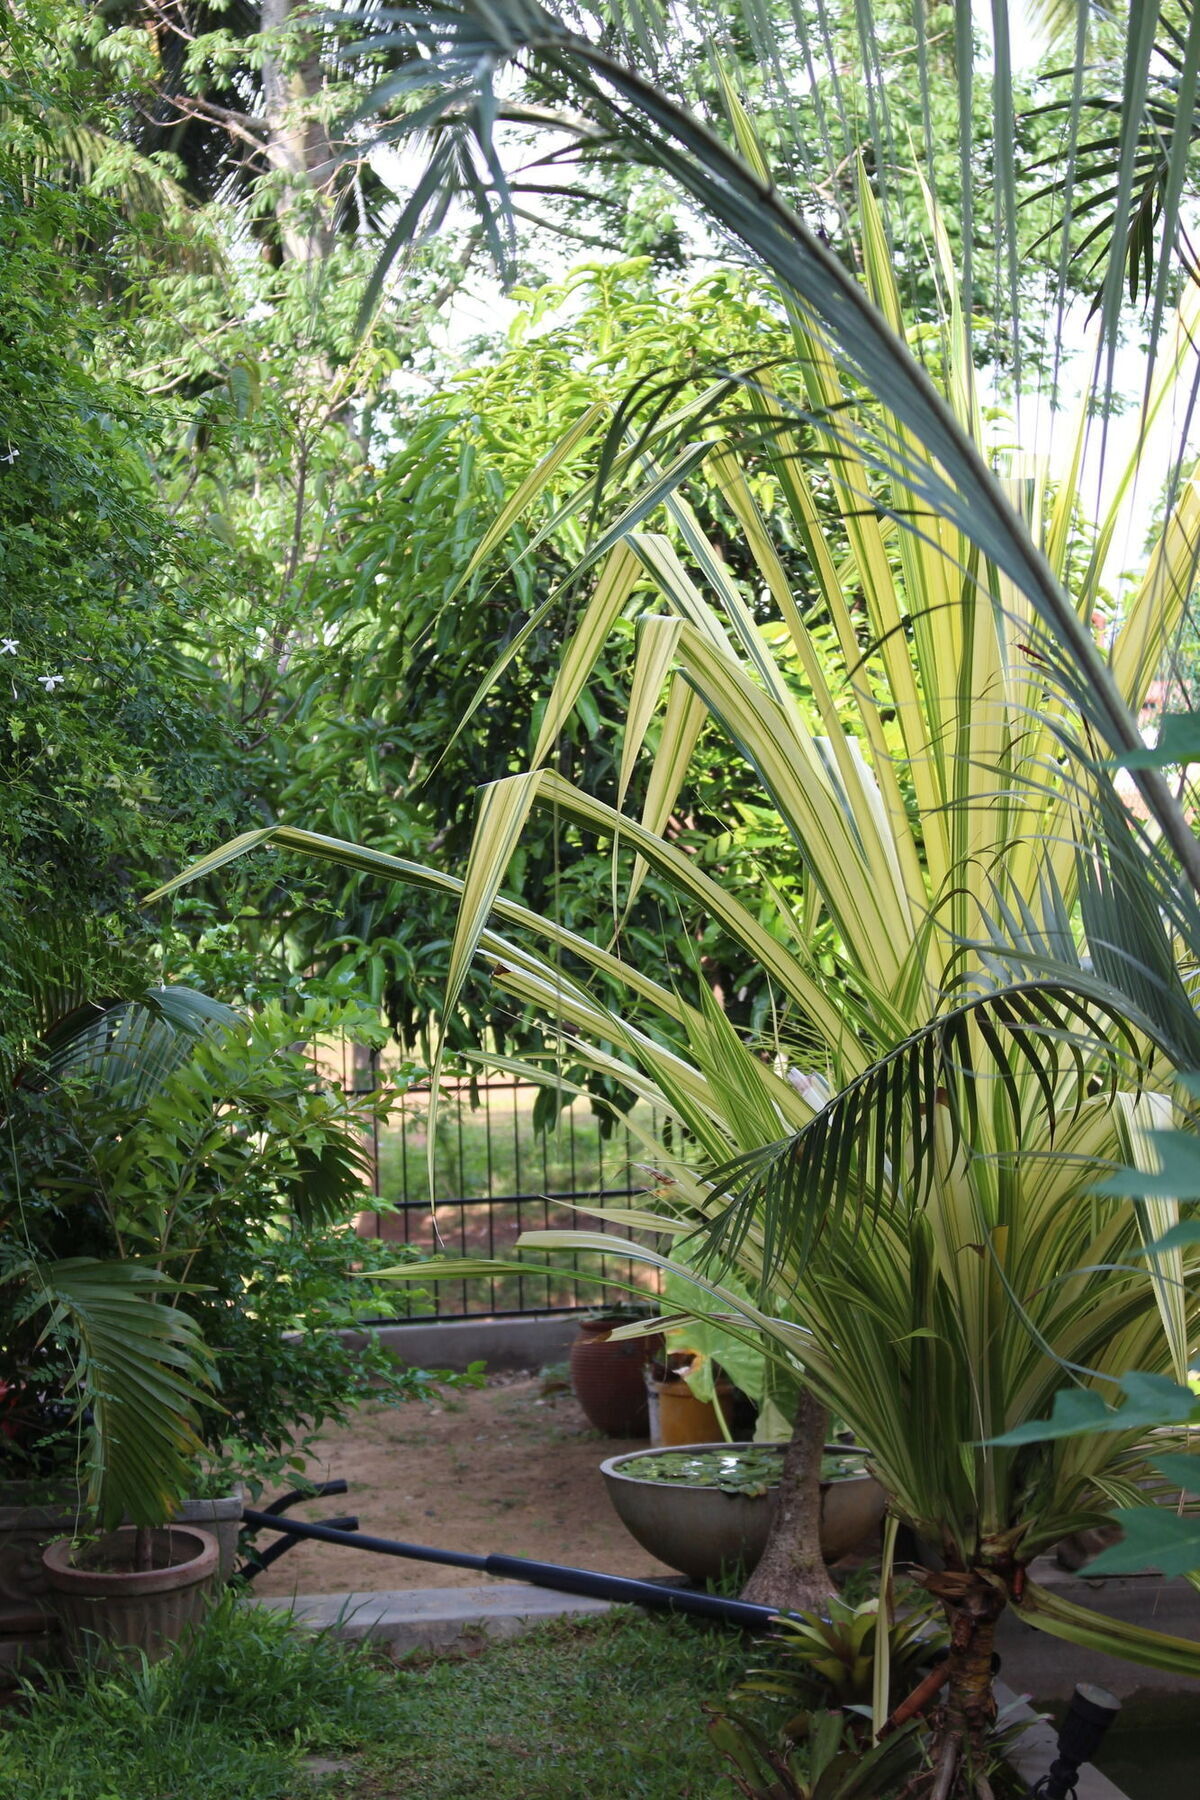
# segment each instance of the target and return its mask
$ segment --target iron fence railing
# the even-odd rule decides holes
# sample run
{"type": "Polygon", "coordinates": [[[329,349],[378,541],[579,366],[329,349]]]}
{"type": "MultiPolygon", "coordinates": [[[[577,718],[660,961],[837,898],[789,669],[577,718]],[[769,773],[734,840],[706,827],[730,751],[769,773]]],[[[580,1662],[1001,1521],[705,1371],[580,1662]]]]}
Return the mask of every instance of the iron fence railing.
{"type": "MultiPolygon", "coordinates": [[[[562,1109],[552,1130],[538,1131],[533,1120],[538,1085],[513,1079],[442,1083],[436,1115],[433,1200],[430,1196],[428,1148],[429,1094],[427,1086],[412,1087],[400,1100],[375,1141],[375,1190],[386,1207],[362,1216],[363,1234],[449,1254],[495,1257],[508,1255],[522,1231],[576,1224],[629,1236],[625,1227],[610,1226],[580,1209],[592,1204],[640,1201],[649,1185],[635,1134],[619,1124],[606,1137],[587,1103],[578,1099],[562,1109]]],[[[626,1257],[605,1254],[556,1257],[564,1272],[553,1276],[522,1273],[433,1285],[407,1318],[427,1319],[576,1311],[628,1296],[610,1284],[628,1281],[649,1294],[657,1290],[651,1271],[626,1257]],[[575,1280],[564,1271],[575,1267],[585,1279],[575,1280]]]]}

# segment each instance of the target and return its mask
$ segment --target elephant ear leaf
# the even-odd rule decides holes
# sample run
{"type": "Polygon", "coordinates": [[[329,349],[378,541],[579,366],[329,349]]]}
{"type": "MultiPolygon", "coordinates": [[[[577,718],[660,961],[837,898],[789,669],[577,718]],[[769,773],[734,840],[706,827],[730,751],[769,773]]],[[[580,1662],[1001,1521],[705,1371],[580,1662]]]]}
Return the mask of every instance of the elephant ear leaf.
{"type": "Polygon", "coordinates": [[[166,1282],[158,1272],[133,1263],[78,1258],[32,1267],[28,1275],[38,1306],[50,1308],[44,1336],[53,1332],[73,1340],[76,1348],[75,1394],[93,1410],[87,1445],[88,1500],[106,1529],[126,1515],[137,1525],[161,1524],[186,1495],[193,1476],[193,1460],[200,1448],[196,1404],[209,1398],[213,1377],[211,1360],[194,1320],[160,1298],[166,1282]]]}
{"type": "MultiPolygon", "coordinates": [[[[1122,1540],[1105,1550],[1088,1564],[1088,1572],[1120,1574],[1141,1572],[1147,1568],[1157,1568],[1166,1576],[1188,1575],[1200,1569],[1200,1516],[1178,1514],[1167,1505],[1149,1505],[1116,1510],[1114,1520],[1122,1529],[1122,1540]]],[[[1200,1491],[1200,1456],[1179,1454],[1154,1457],[1152,1465],[1185,1495],[1195,1497],[1200,1491]]]]}

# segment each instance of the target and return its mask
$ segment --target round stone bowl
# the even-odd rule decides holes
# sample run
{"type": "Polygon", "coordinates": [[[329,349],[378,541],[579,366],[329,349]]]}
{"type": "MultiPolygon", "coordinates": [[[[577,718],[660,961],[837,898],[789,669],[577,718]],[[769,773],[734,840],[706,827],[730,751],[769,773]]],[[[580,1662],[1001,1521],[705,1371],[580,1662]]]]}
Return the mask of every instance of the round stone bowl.
{"type": "MultiPolygon", "coordinates": [[[[744,1444],[693,1444],[666,1447],[661,1451],[638,1450],[609,1458],[600,1465],[610,1498],[624,1525],[642,1547],[664,1564],[698,1581],[719,1577],[723,1571],[739,1566],[748,1573],[757,1563],[765,1547],[778,1490],[758,1496],[725,1494],[717,1488],[677,1481],[658,1481],[627,1472],[626,1465],[662,1454],[670,1456],[713,1449],[763,1448],[744,1444]]],[[[821,1483],[821,1549],[826,1562],[833,1562],[855,1547],[880,1523],[886,1504],[885,1492],[871,1476],[863,1473],[821,1483]]]]}

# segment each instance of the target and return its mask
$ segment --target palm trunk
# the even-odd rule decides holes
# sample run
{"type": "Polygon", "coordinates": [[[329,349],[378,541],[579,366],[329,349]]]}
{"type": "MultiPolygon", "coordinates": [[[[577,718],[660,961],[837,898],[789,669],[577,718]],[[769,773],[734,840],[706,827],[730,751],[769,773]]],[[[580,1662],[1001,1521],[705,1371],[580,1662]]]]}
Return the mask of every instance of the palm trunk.
{"type": "Polygon", "coordinates": [[[820,1549],[821,1463],[828,1422],[827,1412],[806,1389],[801,1391],[792,1436],[785,1456],[771,1531],[761,1560],[743,1590],[742,1599],[786,1611],[822,1611],[835,1590],[820,1549]]]}
{"type": "Polygon", "coordinates": [[[921,1583],[943,1603],[950,1631],[950,1645],[943,1703],[934,1717],[931,1747],[932,1776],[927,1800],[985,1800],[992,1793],[986,1776],[987,1740],[997,1713],[993,1689],[993,1653],[996,1624],[1007,1600],[1004,1585],[978,1570],[926,1572],[921,1583]]]}

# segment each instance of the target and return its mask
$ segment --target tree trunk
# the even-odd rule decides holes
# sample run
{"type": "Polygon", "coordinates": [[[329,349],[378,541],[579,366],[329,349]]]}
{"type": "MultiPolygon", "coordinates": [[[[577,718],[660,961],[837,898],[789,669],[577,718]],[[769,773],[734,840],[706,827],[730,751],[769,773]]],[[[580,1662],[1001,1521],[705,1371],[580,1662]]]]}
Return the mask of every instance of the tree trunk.
{"type": "Polygon", "coordinates": [[[286,32],[297,23],[305,9],[291,0],[260,0],[260,21],[262,32],[276,34],[276,42],[264,50],[261,71],[263,107],[268,129],[267,154],[272,167],[290,178],[289,186],[275,204],[284,256],[307,265],[320,262],[330,253],[334,239],[330,193],[336,168],[335,150],[325,126],[314,114],[312,102],[320,95],[324,79],[318,55],[312,50],[296,62],[286,51],[286,32]]]}
{"type": "Polygon", "coordinates": [[[821,1611],[835,1589],[821,1553],[819,1532],[821,1508],[821,1462],[828,1421],[826,1411],[806,1389],[799,1396],[792,1438],[785,1455],[771,1531],[763,1556],[742,1592],[742,1599],[786,1611],[821,1611]]]}
{"type": "Polygon", "coordinates": [[[986,1742],[996,1716],[992,1662],[996,1623],[1007,1602],[1004,1587],[977,1570],[947,1571],[925,1573],[921,1583],[942,1602],[950,1629],[949,1670],[942,1704],[934,1715],[931,1747],[932,1776],[928,1800],[986,1800],[991,1791],[986,1775],[986,1742]]]}

